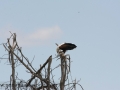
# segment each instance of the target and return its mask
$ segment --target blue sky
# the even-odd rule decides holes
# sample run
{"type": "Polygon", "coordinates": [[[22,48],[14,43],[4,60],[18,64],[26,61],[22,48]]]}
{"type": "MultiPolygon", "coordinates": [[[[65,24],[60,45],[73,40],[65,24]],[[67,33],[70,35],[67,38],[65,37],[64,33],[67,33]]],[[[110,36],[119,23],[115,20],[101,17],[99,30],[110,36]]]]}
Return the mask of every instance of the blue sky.
{"type": "MultiPolygon", "coordinates": [[[[14,1],[6,0],[1,0],[0,3],[0,43],[6,42],[6,40],[10,35],[9,31],[17,34],[18,43],[22,48],[25,55],[31,60],[32,60],[35,54],[35,59],[33,65],[37,70],[40,64],[43,64],[50,55],[55,56],[56,52],[56,47],[55,43],[60,44],[64,42],[69,42],[73,43],[77,45],[76,50],[66,52],[71,55],[71,60],[73,61],[71,67],[71,72],[74,80],[76,78],[77,80],[81,78],[80,84],[84,87],[85,90],[120,90],[120,51],[120,0],[62,0],[35,0],[37,1],[29,0],[18,0],[20,1],[12,0],[14,1]]],[[[5,64],[6,60],[2,60],[0,64],[0,70],[3,74],[0,74],[0,81],[9,81],[9,76],[11,72],[10,66],[5,64]]],[[[26,74],[26,69],[22,66],[17,68],[19,73],[19,77],[28,80],[30,75],[26,74]]],[[[0,56],[6,53],[2,46],[0,46],[0,56]]],[[[54,59],[52,66],[55,66],[60,62],[55,60],[54,59]]],[[[60,75],[59,70],[55,70],[56,77],[60,75]]],[[[55,81],[58,81],[57,77],[55,81]]],[[[79,86],[78,89],[79,90],[79,86]]]]}

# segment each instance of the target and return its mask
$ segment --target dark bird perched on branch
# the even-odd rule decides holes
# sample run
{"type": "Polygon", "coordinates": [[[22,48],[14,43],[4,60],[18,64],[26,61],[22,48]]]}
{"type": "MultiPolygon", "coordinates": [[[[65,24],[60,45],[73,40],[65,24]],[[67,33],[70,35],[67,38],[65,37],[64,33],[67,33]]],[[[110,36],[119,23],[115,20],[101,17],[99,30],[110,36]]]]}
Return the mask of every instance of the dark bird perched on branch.
{"type": "Polygon", "coordinates": [[[56,44],[58,47],[57,48],[57,52],[58,54],[60,50],[61,52],[61,49],[64,54],[67,50],[72,50],[77,47],[75,44],[69,43],[64,43],[60,45],[56,44]]]}

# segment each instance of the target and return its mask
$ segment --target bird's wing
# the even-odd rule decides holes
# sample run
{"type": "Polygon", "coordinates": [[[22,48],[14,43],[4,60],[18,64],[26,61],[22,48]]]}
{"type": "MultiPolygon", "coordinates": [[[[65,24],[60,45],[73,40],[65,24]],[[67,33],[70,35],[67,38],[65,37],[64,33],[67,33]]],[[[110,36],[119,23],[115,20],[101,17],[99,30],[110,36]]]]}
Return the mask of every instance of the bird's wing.
{"type": "Polygon", "coordinates": [[[66,43],[58,47],[61,49],[64,50],[71,50],[77,47],[76,46],[76,45],[70,43],[66,43]]]}

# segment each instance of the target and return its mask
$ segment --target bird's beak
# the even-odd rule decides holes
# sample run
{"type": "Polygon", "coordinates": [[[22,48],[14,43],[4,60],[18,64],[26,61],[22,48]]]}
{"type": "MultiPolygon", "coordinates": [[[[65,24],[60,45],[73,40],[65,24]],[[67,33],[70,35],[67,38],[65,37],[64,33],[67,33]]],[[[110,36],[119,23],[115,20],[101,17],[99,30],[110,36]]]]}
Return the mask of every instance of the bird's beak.
{"type": "Polygon", "coordinates": [[[55,44],[58,46],[58,44],[56,42],[55,44]]]}

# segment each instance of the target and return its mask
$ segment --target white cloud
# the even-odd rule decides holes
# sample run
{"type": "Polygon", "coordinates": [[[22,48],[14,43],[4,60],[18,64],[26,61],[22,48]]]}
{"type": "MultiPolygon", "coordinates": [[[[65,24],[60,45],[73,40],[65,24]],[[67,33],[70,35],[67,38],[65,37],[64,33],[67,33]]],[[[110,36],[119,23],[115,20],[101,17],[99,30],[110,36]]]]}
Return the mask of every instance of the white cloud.
{"type": "Polygon", "coordinates": [[[54,38],[58,36],[60,33],[61,35],[61,31],[59,27],[58,26],[54,26],[56,27],[46,28],[38,29],[38,30],[34,32],[29,35],[29,38],[34,39],[39,39],[46,40],[50,38],[54,38]]]}
{"type": "Polygon", "coordinates": [[[44,44],[52,40],[59,39],[57,38],[61,37],[62,33],[62,31],[59,26],[53,26],[55,27],[43,28],[42,28],[35,30],[31,33],[26,33],[20,30],[11,29],[7,30],[9,29],[2,29],[2,33],[0,33],[0,37],[6,39],[7,36],[7,38],[11,35],[9,34],[8,36],[8,32],[11,31],[13,34],[15,32],[17,35],[17,40],[19,45],[23,47],[24,46],[28,46],[26,47],[31,46],[32,46],[44,44]]]}

